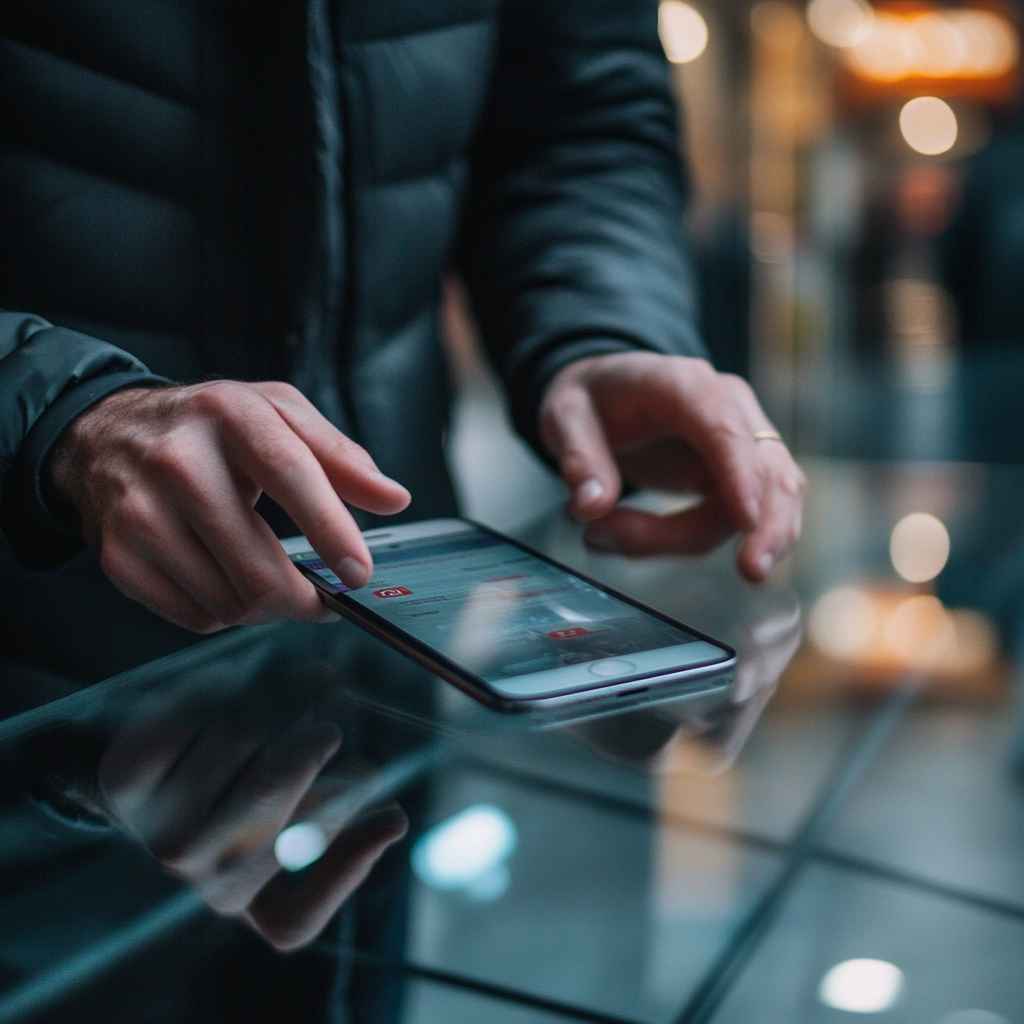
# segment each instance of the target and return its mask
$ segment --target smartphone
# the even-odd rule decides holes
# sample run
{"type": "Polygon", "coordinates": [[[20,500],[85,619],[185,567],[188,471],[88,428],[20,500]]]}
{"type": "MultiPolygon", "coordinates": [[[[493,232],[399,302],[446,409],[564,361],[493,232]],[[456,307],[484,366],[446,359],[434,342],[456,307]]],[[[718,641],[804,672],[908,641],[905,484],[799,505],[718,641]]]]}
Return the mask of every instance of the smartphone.
{"type": "Polygon", "coordinates": [[[600,584],[504,535],[464,519],[442,518],[365,532],[374,563],[373,577],[362,589],[348,589],[301,536],[281,541],[292,562],[319,588],[325,604],[486,704],[504,710],[543,711],[596,700],[635,697],[655,687],[683,688],[729,675],[736,662],[732,648],[600,584]]]}

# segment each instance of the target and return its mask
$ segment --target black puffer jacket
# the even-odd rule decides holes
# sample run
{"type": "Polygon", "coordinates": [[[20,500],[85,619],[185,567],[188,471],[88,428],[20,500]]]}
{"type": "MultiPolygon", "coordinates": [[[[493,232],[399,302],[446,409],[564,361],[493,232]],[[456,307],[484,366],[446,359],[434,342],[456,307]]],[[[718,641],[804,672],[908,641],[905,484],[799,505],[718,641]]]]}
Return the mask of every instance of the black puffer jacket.
{"type": "Polygon", "coordinates": [[[453,266],[466,277],[484,337],[506,384],[517,425],[529,436],[542,385],[558,367],[578,356],[629,345],[696,354],[687,262],[680,231],[682,204],[675,112],[656,29],[657,0],[288,0],[264,7],[232,0],[5,0],[0,7],[0,238],[0,399],[1,529],[21,564],[56,565],[79,546],[47,512],[42,471],[51,445],[73,417],[116,388],[158,378],[288,379],[298,384],[339,427],[368,446],[384,469],[411,487],[416,517],[451,509],[442,443],[448,396],[437,325],[441,274],[453,266]]]}

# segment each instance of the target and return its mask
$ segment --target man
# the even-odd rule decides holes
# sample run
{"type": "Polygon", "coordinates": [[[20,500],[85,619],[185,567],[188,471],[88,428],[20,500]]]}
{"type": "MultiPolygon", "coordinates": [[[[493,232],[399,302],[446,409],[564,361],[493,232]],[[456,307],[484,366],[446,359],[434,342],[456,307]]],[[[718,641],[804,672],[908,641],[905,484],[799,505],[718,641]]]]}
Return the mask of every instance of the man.
{"type": "Polygon", "coordinates": [[[4,469],[1,525],[9,546],[8,590],[22,587],[23,566],[55,569],[88,544],[110,584],[166,621],[199,633],[277,618],[314,619],[324,614],[314,590],[287,562],[256,505],[262,494],[276,501],[350,586],[367,581],[371,559],[358,529],[376,515],[431,516],[453,509],[442,449],[448,394],[437,328],[440,281],[449,267],[462,273],[519,431],[558,467],[591,545],[630,554],[703,551],[739,532],[738,569],[752,580],[764,579],[799,534],[803,478],[746,384],[711,369],[696,338],[687,257],[680,233],[684,192],[678,168],[676,115],[657,34],[656,0],[373,0],[288,0],[268,10],[241,3],[7,0],[0,18],[2,277],[0,331],[0,455],[4,469]],[[623,484],[704,490],[704,504],[678,516],[658,517],[618,506],[623,484]]]}

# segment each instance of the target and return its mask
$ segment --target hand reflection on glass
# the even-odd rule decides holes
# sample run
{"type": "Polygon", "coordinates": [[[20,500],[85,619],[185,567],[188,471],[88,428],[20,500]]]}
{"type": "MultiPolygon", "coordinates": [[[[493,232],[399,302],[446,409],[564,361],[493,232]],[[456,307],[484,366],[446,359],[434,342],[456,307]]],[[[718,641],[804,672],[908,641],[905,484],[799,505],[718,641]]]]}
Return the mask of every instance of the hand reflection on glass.
{"type": "Polygon", "coordinates": [[[215,913],[242,919],[277,950],[293,950],[313,940],[366,877],[387,848],[405,835],[408,819],[394,802],[356,818],[341,809],[346,782],[321,774],[342,745],[341,732],[333,722],[318,720],[310,712],[282,727],[281,720],[245,706],[206,711],[194,704],[172,707],[128,725],[113,740],[99,764],[99,785],[105,808],[113,822],[144,845],[167,871],[192,885],[215,913]],[[302,871],[284,871],[275,846],[282,831],[298,821],[309,827],[301,831],[320,840],[302,871]]]}
{"type": "Polygon", "coordinates": [[[571,725],[568,729],[605,758],[639,767],[654,774],[693,769],[703,774],[718,774],[728,769],[740,754],[775,691],[777,683],[799,646],[802,634],[800,608],[795,604],[743,625],[733,643],[737,651],[737,670],[728,690],[718,695],[691,695],[622,714],[571,725]],[[680,756],[682,749],[697,742],[702,746],[700,758],[680,756]]]}

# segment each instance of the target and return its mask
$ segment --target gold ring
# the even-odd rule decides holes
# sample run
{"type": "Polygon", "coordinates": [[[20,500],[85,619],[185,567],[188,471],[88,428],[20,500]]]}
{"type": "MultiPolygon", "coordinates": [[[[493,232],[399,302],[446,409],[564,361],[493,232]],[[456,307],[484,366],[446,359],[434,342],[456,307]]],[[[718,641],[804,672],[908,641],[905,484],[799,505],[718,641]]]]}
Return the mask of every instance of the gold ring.
{"type": "Polygon", "coordinates": [[[755,442],[764,441],[776,441],[784,444],[783,438],[776,432],[772,430],[762,430],[754,433],[753,438],[755,442]]]}

